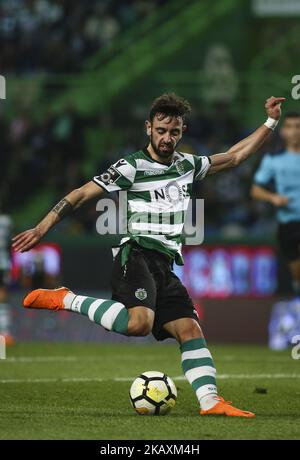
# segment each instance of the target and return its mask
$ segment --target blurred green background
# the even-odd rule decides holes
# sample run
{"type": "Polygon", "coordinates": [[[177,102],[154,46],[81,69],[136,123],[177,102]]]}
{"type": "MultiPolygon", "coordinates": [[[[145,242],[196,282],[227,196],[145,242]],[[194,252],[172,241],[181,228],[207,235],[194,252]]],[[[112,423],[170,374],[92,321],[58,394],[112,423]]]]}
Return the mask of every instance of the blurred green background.
{"type": "MultiPolygon", "coordinates": [[[[119,158],[147,144],[144,125],[152,99],[165,92],[173,91],[191,101],[193,111],[180,147],[182,151],[205,155],[223,152],[265,121],[264,102],[271,95],[287,97],[284,110],[299,110],[299,100],[291,98],[292,76],[299,74],[300,6],[296,1],[239,0],[92,0],[88,2],[76,0],[2,0],[0,4],[0,74],[6,78],[6,100],[0,100],[0,205],[3,213],[11,214],[15,233],[34,226],[56,202],[69,192],[102,172],[119,158]]],[[[277,131],[262,151],[238,167],[195,184],[193,196],[205,199],[205,244],[257,246],[263,243],[275,248],[276,219],[271,205],[249,199],[249,192],[254,172],[264,153],[280,151],[282,145],[277,131]]],[[[96,202],[91,202],[58,225],[44,240],[59,243],[62,253],[61,283],[89,289],[109,290],[110,246],[119,240],[118,236],[97,235],[95,224],[97,217],[96,202]]],[[[290,290],[289,277],[285,261],[279,260],[279,285],[282,291],[290,290]]],[[[265,341],[268,316],[273,298],[261,302],[264,309],[263,331],[257,340],[265,341]]]]}
{"type": "MultiPolygon", "coordinates": [[[[17,230],[32,225],[63,194],[99,173],[119,157],[145,144],[144,123],[151,100],[163,92],[174,91],[191,100],[193,111],[190,126],[182,147],[200,154],[215,153],[224,149],[262,123],[265,117],[263,106],[265,98],[273,94],[287,97],[286,110],[298,109],[299,102],[291,98],[291,77],[299,72],[299,12],[289,9],[290,2],[280,2],[224,0],[213,2],[207,0],[133,1],[38,1],[5,1],[1,2],[0,32],[1,46],[0,68],[7,81],[7,99],[1,102],[1,193],[3,205],[12,212],[17,230]]],[[[240,233],[251,224],[255,234],[257,218],[272,217],[267,206],[250,203],[247,190],[258,159],[254,158],[246,167],[242,165],[233,180],[228,172],[228,179],[210,179],[211,185],[199,185],[195,193],[217,204],[215,212],[207,212],[207,235],[221,232],[228,223],[221,217],[230,206],[230,223],[239,227],[240,233]],[[236,198],[226,189],[236,187],[236,198]]],[[[68,233],[93,233],[92,212],[85,211],[84,216],[69,222],[68,233]]]]}

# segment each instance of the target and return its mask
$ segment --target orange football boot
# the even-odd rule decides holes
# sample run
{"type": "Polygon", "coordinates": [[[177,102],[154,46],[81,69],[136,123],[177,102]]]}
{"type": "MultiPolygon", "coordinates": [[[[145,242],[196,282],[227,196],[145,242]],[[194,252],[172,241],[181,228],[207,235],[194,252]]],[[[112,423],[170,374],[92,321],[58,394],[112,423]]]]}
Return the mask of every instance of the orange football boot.
{"type": "Polygon", "coordinates": [[[251,412],[238,409],[231,405],[231,401],[225,401],[223,397],[218,396],[215,398],[219,401],[211,408],[212,409],[206,410],[201,409],[200,412],[201,415],[224,415],[234,417],[241,417],[250,418],[255,417],[255,414],[251,412]]]}
{"type": "Polygon", "coordinates": [[[69,289],[65,287],[54,289],[37,289],[32,291],[24,297],[23,304],[24,308],[47,309],[56,311],[64,309],[63,299],[67,294],[72,292],[69,289]]]}
{"type": "Polygon", "coordinates": [[[4,335],[5,343],[8,347],[9,346],[15,345],[16,342],[13,336],[9,334],[2,334],[3,337],[4,335]]]}

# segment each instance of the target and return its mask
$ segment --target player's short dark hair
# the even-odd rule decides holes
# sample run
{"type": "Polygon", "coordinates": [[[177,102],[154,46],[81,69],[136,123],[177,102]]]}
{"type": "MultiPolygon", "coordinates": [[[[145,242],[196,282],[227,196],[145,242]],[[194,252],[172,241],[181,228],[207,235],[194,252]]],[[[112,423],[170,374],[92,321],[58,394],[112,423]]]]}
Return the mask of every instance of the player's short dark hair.
{"type": "Polygon", "coordinates": [[[181,117],[184,121],[186,116],[191,112],[191,107],[190,103],[186,100],[179,96],[174,93],[165,93],[154,100],[151,106],[149,114],[149,120],[152,122],[156,114],[161,114],[165,117],[181,117]]]}
{"type": "Polygon", "coordinates": [[[294,111],[289,111],[284,114],[284,120],[288,119],[289,118],[300,118],[300,112],[294,111]]]}

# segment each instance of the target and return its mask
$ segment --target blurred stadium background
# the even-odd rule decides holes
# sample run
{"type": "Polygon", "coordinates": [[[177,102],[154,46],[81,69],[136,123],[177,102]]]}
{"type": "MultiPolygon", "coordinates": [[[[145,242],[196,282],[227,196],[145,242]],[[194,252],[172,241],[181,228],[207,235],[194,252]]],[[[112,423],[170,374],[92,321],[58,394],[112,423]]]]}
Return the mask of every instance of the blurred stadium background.
{"type": "MultiPolygon", "coordinates": [[[[271,95],[286,96],[288,110],[299,110],[299,102],[291,98],[291,77],[299,72],[299,47],[300,5],[298,1],[258,0],[224,0],[216,2],[205,0],[93,0],[86,2],[75,0],[2,0],[0,4],[0,72],[6,79],[6,99],[0,104],[0,149],[1,153],[0,186],[1,212],[11,215],[14,233],[30,228],[64,195],[102,171],[120,157],[145,145],[144,122],[151,99],[164,92],[174,91],[190,100],[194,110],[181,145],[181,150],[207,155],[223,151],[265,121],[264,100],[271,95]]],[[[272,206],[251,200],[249,193],[252,177],[262,155],[257,155],[236,169],[213,176],[195,185],[194,196],[205,199],[205,240],[202,247],[186,247],[186,265],[181,275],[198,307],[205,333],[210,342],[247,343],[267,344],[271,308],[277,301],[291,298],[290,278],[285,261],[276,249],[276,222],[272,206]]],[[[17,341],[152,341],[152,338],[128,339],[108,333],[76,315],[24,312],[20,307],[24,290],[36,286],[66,285],[75,291],[105,298],[110,295],[111,248],[120,238],[96,233],[95,222],[99,215],[93,202],[51,231],[40,248],[21,258],[14,254],[10,285],[10,302],[13,315],[12,332],[17,341]]],[[[276,133],[263,151],[277,151],[282,146],[276,133]]]]}

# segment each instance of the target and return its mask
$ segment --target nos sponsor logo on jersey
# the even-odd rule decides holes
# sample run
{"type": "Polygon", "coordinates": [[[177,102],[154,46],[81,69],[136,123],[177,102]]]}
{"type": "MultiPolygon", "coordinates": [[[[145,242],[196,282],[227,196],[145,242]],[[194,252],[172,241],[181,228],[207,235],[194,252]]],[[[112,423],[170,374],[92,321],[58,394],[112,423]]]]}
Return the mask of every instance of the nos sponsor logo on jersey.
{"type": "Polygon", "coordinates": [[[163,199],[168,201],[171,203],[175,204],[184,199],[187,195],[187,187],[185,184],[181,186],[175,181],[174,181],[167,183],[166,187],[156,190],[154,190],[154,199],[159,200],[163,199]]]}

